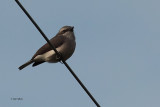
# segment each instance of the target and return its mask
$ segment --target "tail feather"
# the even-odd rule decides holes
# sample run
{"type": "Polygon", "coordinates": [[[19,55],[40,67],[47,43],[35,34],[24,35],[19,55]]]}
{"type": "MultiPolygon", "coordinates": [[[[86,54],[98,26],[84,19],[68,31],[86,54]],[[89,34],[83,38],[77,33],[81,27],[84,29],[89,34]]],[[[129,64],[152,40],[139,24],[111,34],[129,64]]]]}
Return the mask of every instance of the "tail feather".
{"type": "Polygon", "coordinates": [[[19,70],[21,70],[32,63],[33,63],[33,60],[31,60],[27,62],[19,67],[19,70]]]}

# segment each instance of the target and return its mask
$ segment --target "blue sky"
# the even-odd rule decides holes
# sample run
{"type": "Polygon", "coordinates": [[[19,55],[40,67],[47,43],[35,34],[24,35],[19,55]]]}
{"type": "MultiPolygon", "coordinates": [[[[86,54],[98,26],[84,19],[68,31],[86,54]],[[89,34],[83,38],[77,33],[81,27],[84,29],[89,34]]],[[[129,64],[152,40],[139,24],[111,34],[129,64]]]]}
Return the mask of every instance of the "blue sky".
{"type": "MultiPolygon", "coordinates": [[[[67,62],[69,64],[80,79],[92,94],[102,107],[159,107],[160,105],[159,99],[160,99],[160,48],[160,11],[159,0],[80,0],[22,0],[20,1],[44,32],[48,38],[52,38],[62,26],[67,25],[75,26],[75,32],[77,44],[76,50],[74,54],[67,62]]],[[[0,106],[3,107],[60,107],[96,107],[91,100],[70,73],[64,65],[60,63],[52,64],[45,63],[34,68],[30,66],[21,71],[17,70],[19,66],[30,59],[37,49],[46,43],[46,42],[19,7],[14,0],[1,0],[0,3],[0,46],[1,52],[0,59],[0,106]],[[11,100],[11,98],[23,98],[23,100],[11,100]]]]}

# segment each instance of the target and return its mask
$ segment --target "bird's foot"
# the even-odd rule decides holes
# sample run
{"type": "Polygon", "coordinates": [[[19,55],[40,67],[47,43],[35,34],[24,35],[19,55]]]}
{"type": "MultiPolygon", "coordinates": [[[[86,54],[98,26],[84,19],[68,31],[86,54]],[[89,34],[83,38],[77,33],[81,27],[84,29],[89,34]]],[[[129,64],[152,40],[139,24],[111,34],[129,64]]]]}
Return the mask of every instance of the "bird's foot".
{"type": "Polygon", "coordinates": [[[62,63],[62,55],[59,51],[59,54],[56,54],[56,60],[57,60],[62,63]]]}

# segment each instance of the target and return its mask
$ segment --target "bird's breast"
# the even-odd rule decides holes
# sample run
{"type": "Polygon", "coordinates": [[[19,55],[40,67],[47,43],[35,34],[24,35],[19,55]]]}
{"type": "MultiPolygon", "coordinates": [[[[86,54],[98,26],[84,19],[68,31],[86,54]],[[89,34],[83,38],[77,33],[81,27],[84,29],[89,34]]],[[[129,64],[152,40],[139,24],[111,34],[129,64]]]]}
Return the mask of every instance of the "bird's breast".
{"type": "Polygon", "coordinates": [[[75,50],[76,44],[75,40],[68,40],[68,41],[64,43],[61,47],[57,48],[57,49],[63,56],[64,60],[66,60],[71,57],[75,50]]]}

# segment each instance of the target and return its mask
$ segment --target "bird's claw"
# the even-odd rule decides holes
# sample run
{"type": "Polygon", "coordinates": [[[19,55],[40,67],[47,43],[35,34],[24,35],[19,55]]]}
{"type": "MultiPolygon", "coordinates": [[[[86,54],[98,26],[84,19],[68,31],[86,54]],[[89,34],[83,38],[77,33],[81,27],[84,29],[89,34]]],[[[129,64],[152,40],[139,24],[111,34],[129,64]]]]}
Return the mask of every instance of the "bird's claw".
{"type": "Polygon", "coordinates": [[[61,55],[60,51],[58,55],[56,55],[56,61],[57,59],[60,63],[64,64],[62,62],[62,53],[61,55]]]}

